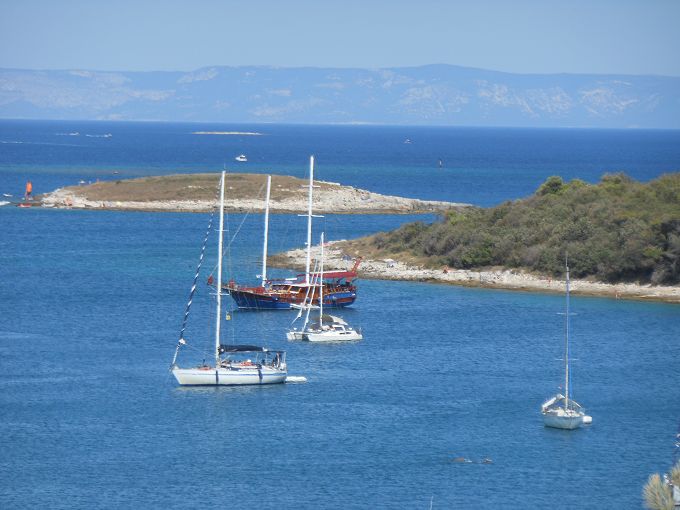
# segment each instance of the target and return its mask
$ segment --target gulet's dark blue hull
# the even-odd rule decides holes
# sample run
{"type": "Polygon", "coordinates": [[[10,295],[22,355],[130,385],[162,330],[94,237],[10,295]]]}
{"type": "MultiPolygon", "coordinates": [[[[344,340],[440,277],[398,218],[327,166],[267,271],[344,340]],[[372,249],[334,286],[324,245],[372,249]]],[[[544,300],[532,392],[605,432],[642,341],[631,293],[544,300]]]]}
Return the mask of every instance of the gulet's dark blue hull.
{"type": "MultiPolygon", "coordinates": [[[[274,294],[253,292],[248,290],[243,290],[229,289],[228,292],[236,303],[239,309],[266,310],[286,310],[291,309],[291,304],[302,304],[301,300],[297,299],[293,296],[279,296],[274,294]]],[[[352,291],[336,292],[324,297],[324,307],[333,308],[340,308],[352,305],[356,299],[356,292],[352,291]]]]}

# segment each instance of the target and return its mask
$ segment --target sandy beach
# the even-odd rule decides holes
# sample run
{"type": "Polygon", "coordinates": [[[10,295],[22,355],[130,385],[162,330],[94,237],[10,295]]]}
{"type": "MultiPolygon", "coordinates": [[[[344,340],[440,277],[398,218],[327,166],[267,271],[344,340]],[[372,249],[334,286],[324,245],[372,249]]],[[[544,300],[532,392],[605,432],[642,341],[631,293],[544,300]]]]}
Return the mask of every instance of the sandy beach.
{"type": "MultiPolygon", "coordinates": [[[[464,286],[535,292],[563,293],[565,288],[564,280],[526,273],[520,270],[501,269],[475,270],[461,270],[449,268],[430,269],[391,259],[377,260],[363,259],[358,271],[361,278],[442,283],[464,286]]],[[[658,301],[680,304],[680,286],[665,286],[641,285],[630,283],[610,284],[585,280],[571,279],[571,290],[573,294],[610,297],[616,299],[624,299],[658,301]]],[[[326,244],[324,254],[324,265],[328,270],[341,269],[349,269],[353,263],[342,250],[343,240],[326,244]]],[[[303,269],[305,261],[305,250],[298,249],[272,256],[270,262],[273,266],[303,269]]],[[[312,253],[314,258],[320,256],[320,247],[314,247],[312,253]]]]}

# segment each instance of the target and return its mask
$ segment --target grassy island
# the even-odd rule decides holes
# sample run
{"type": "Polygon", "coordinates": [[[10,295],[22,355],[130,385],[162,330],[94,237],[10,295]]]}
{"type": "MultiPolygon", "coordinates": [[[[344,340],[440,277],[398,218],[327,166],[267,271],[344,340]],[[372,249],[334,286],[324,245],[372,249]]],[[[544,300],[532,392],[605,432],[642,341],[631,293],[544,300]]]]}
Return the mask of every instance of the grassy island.
{"type": "Polygon", "coordinates": [[[569,254],[569,263],[573,276],[611,283],[628,282],[674,285],[680,281],[680,173],[666,174],[648,183],[640,183],[621,173],[605,175],[598,184],[589,184],[580,180],[565,181],[555,176],[548,178],[531,197],[484,209],[476,208],[454,210],[444,213],[441,221],[433,224],[411,223],[389,233],[381,233],[353,242],[353,248],[373,258],[394,258],[432,268],[446,266],[456,269],[478,269],[498,266],[556,276],[563,274],[565,252],[569,254]]]}
{"type": "MultiPolygon", "coordinates": [[[[42,196],[42,204],[46,207],[81,209],[192,212],[201,212],[213,210],[217,200],[219,173],[168,175],[102,182],[88,185],[62,188],[42,196]]],[[[467,205],[445,202],[427,201],[379,194],[338,183],[315,181],[314,208],[316,212],[346,214],[407,214],[442,211],[467,205]]],[[[229,173],[227,177],[226,208],[231,211],[262,211],[265,206],[266,175],[229,173]]],[[[284,175],[273,175],[270,202],[271,212],[284,213],[299,213],[308,210],[308,184],[306,180],[284,175]]]]}

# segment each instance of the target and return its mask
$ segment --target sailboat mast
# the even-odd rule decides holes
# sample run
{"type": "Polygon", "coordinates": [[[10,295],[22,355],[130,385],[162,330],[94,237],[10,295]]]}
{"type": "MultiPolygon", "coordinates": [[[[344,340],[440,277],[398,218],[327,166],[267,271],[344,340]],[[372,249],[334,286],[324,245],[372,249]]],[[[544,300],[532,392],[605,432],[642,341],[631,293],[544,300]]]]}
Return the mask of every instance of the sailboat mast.
{"type": "Polygon", "coordinates": [[[308,292],[312,293],[309,297],[309,299],[305,312],[305,317],[303,325],[301,329],[303,331],[305,331],[309,322],[309,317],[312,307],[313,301],[313,286],[312,288],[313,282],[312,285],[308,286],[308,292]]]}
{"type": "Polygon", "coordinates": [[[262,280],[261,285],[263,288],[266,284],[267,276],[267,263],[268,241],[269,215],[270,190],[271,188],[271,174],[267,178],[266,203],[265,211],[264,230],[263,256],[262,269],[262,280]]]}
{"type": "Polygon", "coordinates": [[[222,171],[221,177],[220,194],[219,225],[218,248],[217,286],[216,303],[216,321],[215,344],[215,368],[217,369],[219,362],[221,315],[221,299],[222,277],[223,240],[224,222],[224,203],[225,181],[225,171],[222,171]]]}
{"type": "Polygon", "coordinates": [[[306,266],[305,281],[306,285],[310,283],[311,246],[312,228],[312,211],[313,189],[314,158],[314,157],[313,154],[310,158],[309,185],[308,198],[307,243],[306,266]]]}
{"type": "Polygon", "coordinates": [[[301,329],[305,331],[309,322],[309,317],[313,304],[314,288],[316,284],[317,269],[317,265],[318,261],[315,261],[313,272],[312,280],[311,284],[307,287],[307,291],[305,295],[305,299],[303,302],[303,306],[300,310],[300,317],[302,313],[304,307],[305,309],[305,317],[303,325],[301,329]]]}
{"type": "Polygon", "coordinates": [[[568,262],[565,258],[566,272],[566,305],[565,328],[565,409],[568,409],[569,403],[569,326],[570,304],[570,279],[568,262]]]}
{"type": "Polygon", "coordinates": [[[323,318],[323,303],[324,271],[324,231],[321,234],[321,247],[319,281],[320,284],[319,289],[319,310],[320,308],[319,322],[320,328],[323,329],[322,316],[323,318]]]}

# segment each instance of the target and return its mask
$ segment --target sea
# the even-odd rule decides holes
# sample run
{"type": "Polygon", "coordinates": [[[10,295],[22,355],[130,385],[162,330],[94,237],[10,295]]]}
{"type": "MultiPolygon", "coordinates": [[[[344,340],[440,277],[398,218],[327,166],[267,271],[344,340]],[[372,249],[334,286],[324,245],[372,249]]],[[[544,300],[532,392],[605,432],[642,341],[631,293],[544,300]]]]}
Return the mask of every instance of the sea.
{"type": "MultiPolygon", "coordinates": [[[[307,383],[243,388],[179,388],[169,371],[210,214],[22,209],[8,205],[0,208],[0,508],[139,508],[384,509],[527,508],[640,509],[643,504],[642,489],[650,474],[669,470],[680,450],[680,306],[660,303],[571,296],[572,394],[593,418],[593,424],[570,432],[543,427],[540,405],[563,385],[564,295],[467,288],[429,283],[361,280],[355,305],[339,313],[365,334],[362,342],[320,345],[285,340],[295,311],[238,312],[227,295],[223,343],[254,343],[287,351],[289,374],[307,377],[307,383]]],[[[1,120],[0,133],[0,202],[20,200],[28,179],[38,194],[68,185],[167,174],[222,171],[268,173],[307,176],[309,155],[316,155],[316,177],[385,194],[490,206],[531,195],[551,174],[597,182],[604,173],[623,172],[642,182],[680,169],[680,131],[198,124],[1,120]],[[240,154],[248,155],[245,164],[233,160],[240,154]]],[[[215,232],[210,237],[178,364],[189,367],[211,359],[215,317],[214,299],[205,281],[216,267],[215,232]]],[[[256,283],[261,269],[263,218],[259,213],[227,215],[225,273],[240,282],[256,283]]],[[[315,219],[314,240],[324,231],[330,240],[354,238],[394,228],[411,221],[437,221],[437,216],[331,215],[315,219]]],[[[271,215],[270,252],[304,245],[305,220],[294,215],[271,215]]],[[[292,270],[270,269],[271,276],[291,276],[292,270]]]]}

